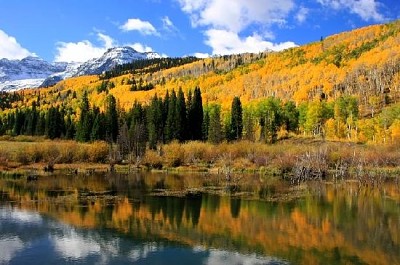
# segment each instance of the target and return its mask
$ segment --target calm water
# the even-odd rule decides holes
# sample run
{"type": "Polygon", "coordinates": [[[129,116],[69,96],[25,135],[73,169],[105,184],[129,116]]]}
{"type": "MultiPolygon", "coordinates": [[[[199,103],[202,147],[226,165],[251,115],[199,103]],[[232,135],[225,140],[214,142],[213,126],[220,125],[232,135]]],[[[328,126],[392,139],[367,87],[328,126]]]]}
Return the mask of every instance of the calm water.
{"type": "Polygon", "coordinates": [[[159,174],[137,175],[129,176],[41,176],[38,181],[28,181],[24,178],[0,177],[0,264],[206,264],[400,264],[400,196],[398,184],[393,183],[377,188],[361,188],[354,183],[343,183],[338,185],[310,184],[305,187],[289,187],[284,183],[274,180],[248,176],[235,178],[229,183],[220,178],[201,175],[182,176],[159,174]]]}

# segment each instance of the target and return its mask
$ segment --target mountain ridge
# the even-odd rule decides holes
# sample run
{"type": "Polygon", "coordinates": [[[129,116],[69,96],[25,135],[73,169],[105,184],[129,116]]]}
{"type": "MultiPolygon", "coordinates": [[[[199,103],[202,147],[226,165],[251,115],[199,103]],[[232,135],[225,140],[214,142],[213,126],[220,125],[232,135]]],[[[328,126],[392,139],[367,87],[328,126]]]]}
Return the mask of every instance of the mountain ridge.
{"type": "Polygon", "coordinates": [[[51,86],[67,78],[85,75],[95,75],[111,69],[117,65],[129,63],[136,60],[155,58],[161,57],[157,52],[147,52],[141,53],[128,46],[123,47],[119,47],[109,48],[101,57],[91,59],[85,62],[79,63],[74,62],[70,63],[66,62],[48,62],[39,57],[33,56],[29,56],[19,60],[0,59],[0,91],[20,90],[26,88],[34,88],[51,86]]]}

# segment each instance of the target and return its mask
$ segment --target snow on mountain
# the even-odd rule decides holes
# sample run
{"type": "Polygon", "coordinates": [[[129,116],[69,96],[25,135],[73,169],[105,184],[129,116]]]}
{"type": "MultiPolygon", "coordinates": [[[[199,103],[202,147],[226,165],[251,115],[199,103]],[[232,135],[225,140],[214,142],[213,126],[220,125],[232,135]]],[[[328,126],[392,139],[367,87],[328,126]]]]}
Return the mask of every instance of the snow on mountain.
{"type": "Polygon", "coordinates": [[[44,80],[40,83],[38,87],[46,87],[51,86],[65,79],[72,77],[76,74],[78,69],[82,63],[74,62],[70,63],[67,63],[64,71],[55,73],[50,75],[44,80]]]}
{"type": "Polygon", "coordinates": [[[0,90],[15,90],[30,87],[37,87],[51,74],[65,70],[65,64],[55,64],[49,63],[38,57],[29,56],[21,60],[16,60],[0,59],[0,90]]]}
{"type": "Polygon", "coordinates": [[[68,63],[62,62],[50,63],[38,57],[27,57],[21,60],[16,60],[0,59],[0,91],[17,90],[27,88],[33,88],[49,86],[53,85],[60,81],[70,77],[85,75],[101,74],[103,72],[111,69],[117,65],[129,63],[135,60],[158,58],[162,57],[157,53],[152,52],[144,53],[140,53],[130,47],[118,47],[109,49],[99,58],[92,59],[84,63],[68,63]]]}
{"type": "Polygon", "coordinates": [[[157,58],[162,57],[157,53],[152,52],[142,53],[138,52],[130,47],[118,47],[116,48],[110,48],[99,58],[92,59],[86,62],[79,67],[75,76],[87,75],[100,74],[105,71],[111,69],[117,65],[125,64],[137,60],[157,58]]]}

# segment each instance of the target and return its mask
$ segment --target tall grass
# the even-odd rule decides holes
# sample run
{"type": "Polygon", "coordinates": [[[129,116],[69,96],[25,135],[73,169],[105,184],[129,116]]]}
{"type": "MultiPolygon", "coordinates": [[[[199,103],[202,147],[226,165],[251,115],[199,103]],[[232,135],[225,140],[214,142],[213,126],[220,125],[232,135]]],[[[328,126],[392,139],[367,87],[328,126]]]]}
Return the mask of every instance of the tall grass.
{"type": "Polygon", "coordinates": [[[108,147],[105,142],[83,143],[79,143],[72,141],[52,141],[30,142],[8,141],[0,141],[0,161],[3,165],[7,162],[17,162],[24,165],[34,163],[64,163],[83,162],[102,163],[106,162],[108,154],[108,147]]]}

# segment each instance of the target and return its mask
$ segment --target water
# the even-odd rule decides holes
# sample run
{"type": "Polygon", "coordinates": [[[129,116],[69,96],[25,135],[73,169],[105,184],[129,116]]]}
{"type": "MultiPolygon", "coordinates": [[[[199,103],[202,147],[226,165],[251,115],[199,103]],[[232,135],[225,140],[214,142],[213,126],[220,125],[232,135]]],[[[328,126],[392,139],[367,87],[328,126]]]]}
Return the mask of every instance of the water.
{"type": "Polygon", "coordinates": [[[311,184],[300,187],[291,187],[275,179],[246,176],[239,176],[228,182],[222,178],[200,175],[137,174],[132,176],[69,176],[65,175],[40,177],[39,181],[27,181],[25,177],[1,177],[0,182],[0,264],[254,264],[400,264],[400,199],[399,186],[394,183],[377,188],[359,187],[356,183],[328,184],[311,184]]]}

